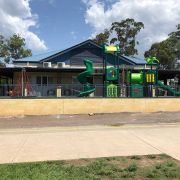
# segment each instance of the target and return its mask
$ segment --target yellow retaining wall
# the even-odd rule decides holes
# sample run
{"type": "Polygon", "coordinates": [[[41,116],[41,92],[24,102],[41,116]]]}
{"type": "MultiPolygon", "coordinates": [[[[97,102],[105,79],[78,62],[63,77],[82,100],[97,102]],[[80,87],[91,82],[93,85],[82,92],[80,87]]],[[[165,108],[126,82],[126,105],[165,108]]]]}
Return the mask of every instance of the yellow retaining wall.
{"type": "Polygon", "coordinates": [[[7,116],[30,115],[42,115],[65,114],[76,114],[99,113],[107,113],[128,112],[155,112],[162,111],[175,112],[180,111],[180,98],[149,99],[105,99],[100,99],[0,99],[0,116],[7,116]]]}

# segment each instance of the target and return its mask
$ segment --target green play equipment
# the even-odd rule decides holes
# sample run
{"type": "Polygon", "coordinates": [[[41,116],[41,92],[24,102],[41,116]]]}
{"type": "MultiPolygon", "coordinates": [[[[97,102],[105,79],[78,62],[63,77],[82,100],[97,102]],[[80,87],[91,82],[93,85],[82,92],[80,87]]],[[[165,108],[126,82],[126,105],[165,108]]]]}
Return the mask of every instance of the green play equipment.
{"type": "Polygon", "coordinates": [[[176,91],[172,88],[169,86],[165,85],[160,81],[157,82],[157,83],[159,87],[163,89],[168,91],[169,92],[173,95],[180,96],[180,92],[176,91]]]}
{"type": "Polygon", "coordinates": [[[153,97],[158,96],[159,88],[168,91],[170,94],[178,96],[180,95],[180,92],[175,91],[172,87],[165,85],[159,81],[158,80],[158,66],[159,60],[155,57],[150,57],[146,58],[147,64],[141,70],[137,70],[132,68],[127,69],[124,69],[124,65],[121,69],[119,63],[119,56],[120,50],[119,46],[109,46],[105,45],[103,49],[104,57],[103,65],[104,69],[104,96],[107,97],[120,97],[118,96],[127,97],[139,98],[146,97],[153,97]],[[113,59],[114,66],[113,64],[113,67],[111,62],[111,67],[108,66],[108,59],[109,57],[112,63],[112,58],[111,54],[113,54],[114,61],[113,59]]]}
{"type": "Polygon", "coordinates": [[[138,73],[134,73],[128,72],[128,76],[127,74],[128,80],[127,81],[133,84],[143,84],[144,80],[144,76],[142,72],[138,73]]]}
{"type": "Polygon", "coordinates": [[[116,53],[119,53],[120,51],[120,50],[119,46],[109,46],[105,45],[104,48],[104,53],[114,53],[112,54],[116,53]]]}
{"type": "Polygon", "coordinates": [[[159,63],[159,60],[155,57],[148,57],[147,59],[146,57],[147,64],[155,64],[159,63]]]}
{"type": "Polygon", "coordinates": [[[152,71],[149,71],[145,73],[145,77],[146,77],[145,81],[148,85],[148,83],[157,84],[157,80],[156,76],[157,78],[156,72],[152,71]]]}
{"type": "Polygon", "coordinates": [[[130,71],[128,71],[127,74],[127,83],[129,84],[130,88],[130,97],[139,98],[144,97],[144,92],[143,88],[144,80],[144,73],[142,72],[137,73],[133,73],[130,71]]]}
{"type": "Polygon", "coordinates": [[[138,73],[135,73],[131,71],[128,71],[127,76],[127,82],[131,88],[130,89],[130,96],[133,97],[137,97],[152,96],[153,92],[153,85],[157,85],[157,80],[158,76],[157,69],[148,69],[147,71],[143,70],[138,73]]]}
{"type": "Polygon", "coordinates": [[[118,78],[118,72],[117,68],[113,67],[109,67],[111,68],[107,68],[106,73],[106,80],[109,81],[116,81],[118,78]]]}
{"type": "Polygon", "coordinates": [[[158,66],[159,60],[155,57],[148,57],[147,59],[146,57],[147,64],[150,65],[151,69],[152,70],[147,71],[145,74],[145,78],[146,84],[152,84],[159,85],[157,84],[158,78],[158,66]],[[156,65],[156,69],[154,71],[153,69],[153,65],[156,65]]]}
{"type": "Polygon", "coordinates": [[[93,74],[94,69],[93,68],[93,64],[91,60],[86,59],[85,58],[84,63],[86,67],[86,70],[78,75],[77,78],[80,83],[83,84],[84,91],[80,92],[78,95],[78,97],[87,97],[87,96],[95,91],[95,89],[94,85],[88,82],[87,79],[87,78],[92,76],[93,74]]]}
{"type": "Polygon", "coordinates": [[[107,84],[107,97],[117,97],[118,93],[117,95],[118,87],[118,86],[113,84],[109,84],[108,86],[107,84]]]}
{"type": "Polygon", "coordinates": [[[143,85],[139,84],[138,84],[131,85],[131,89],[130,87],[131,91],[130,93],[131,97],[136,98],[140,98],[144,97],[144,92],[143,85]]]}
{"type": "MultiPolygon", "coordinates": [[[[104,84],[103,87],[103,97],[113,97],[111,98],[119,97],[130,97],[135,98],[152,97],[159,96],[159,89],[167,90],[168,94],[175,96],[180,96],[180,92],[176,91],[172,87],[165,85],[160,81],[158,79],[158,65],[159,61],[156,57],[152,57],[146,58],[147,63],[140,69],[136,69],[136,68],[120,64],[120,59],[119,61],[120,54],[120,50],[119,46],[108,46],[104,45],[103,48],[103,73],[97,75],[102,75],[104,84]]],[[[86,70],[77,76],[77,80],[83,85],[83,90],[76,96],[81,97],[87,97],[96,90],[94,85],[89,81],[92,76],[94,71],[92,61],[88,59],[84,59],[84,63],[86,67],[86,70]]]]}
{"type": "Polygon", "coordinates": [[[148,57],[147,59],[146,57],[147,65],[148,63],[151,67],[151,70],[150,71],[146,73],[146,83],[149,83],[154,84],[162,89],[166,90],[167,91],[171,94],[173,95],[180,96],[180,92],[176,91],[171,87],[167,85],[165,85],[160,81],[158,79],[158,69],[154,70],[152,70],[152,65],[154,64],[158,65],[159,61],[156,57],[148,57]]]}
{"type": "Polygon", "coordinates": [[[118,93],[120,90],[118,86],[119,84],[120,76],[119,78],[119,74],[118,61],[119,63],[118,54],[120,53],[120,49],[119,46],[109,46],[105,45],[103,49],[104,56],[104,60],[103,67],[105,71],[104,88],[104,96],[109,97],[118,97],[118,93]],[[113,54],[114,60],[115,65],[110,67],[108,65],[107,60],[108,54],[113,54]]]}

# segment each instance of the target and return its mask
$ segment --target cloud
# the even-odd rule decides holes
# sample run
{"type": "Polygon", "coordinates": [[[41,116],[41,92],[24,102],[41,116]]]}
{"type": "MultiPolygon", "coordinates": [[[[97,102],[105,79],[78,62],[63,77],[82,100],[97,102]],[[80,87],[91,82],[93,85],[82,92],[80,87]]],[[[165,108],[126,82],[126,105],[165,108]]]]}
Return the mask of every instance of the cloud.
{"type": "Polygon", "coordinates": [[[86,5],[85,22],[91,26],[93,30],[93,35],[102,32],[105,28],[109,28],[112,22],[116,21],[120,21],[127,18],[133,18],[137,21],[141,21],[145,24],[145,29],[141,31],[138,37],[141,43],[139,47],[140,52],[141,56],[145,50],[149,49],[150,45],[155,42],[161,41],[167,38],[168,34],[176,29],[176,25],[179,23],[180,15],[180,1],[178,0],[120,0],[107,0],[103,1],[95,0],[82,0],[86,5]]]}
{"type": "Polygon", "coordinates": [[[0,34],[5,35],[3,36],[8,37],[15,33],[19,34],[26,39],[26,41],[27,47],[35,51],[37,51],[46,50],[47,48],[44,41],[39,38],[35,33],[31,32],[30,28],[33,27],[38,27],[37,20],[38,20],[38,16],[34,14],[32,14],[31,9],[29,4],[29,0],[1,0],[0,3],[0,34]]]}
{"type": "Polygon", "coordinates": [[[50,5],[55,6],[56,0],[48,0],[48,2],[50,5]]]}
{"type": "Polygon", "coordinates": [[[70,34],[74,40],[77,39],[77,33],[75,31],[71,31],[70,34]]]}

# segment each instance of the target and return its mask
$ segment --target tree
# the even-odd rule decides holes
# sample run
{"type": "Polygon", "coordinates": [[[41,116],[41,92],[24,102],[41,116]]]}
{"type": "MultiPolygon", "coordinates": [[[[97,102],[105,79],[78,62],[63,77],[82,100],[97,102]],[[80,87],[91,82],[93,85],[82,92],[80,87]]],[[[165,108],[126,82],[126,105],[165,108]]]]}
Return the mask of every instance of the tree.
{"type": "Polygon", "coordinates": [[[100,44],[98,45],[108,44],[109,40],[110,33],[108,29],[105,29],[104,32],[97,35],[96,36],[93,40],[95,43],[100,44]]]}
{"type": "Polygon", "coordinates": [[[179,24],[175,27],[177,27],[177,31],[170,33],[169,36],[168,40],[171,42],[171,50],[173,54],[174,54],[176,59],[180,59],[180,24],[179,24]]]}
{"type": "Polygon", "coordinates": [[[138,50],[136,49],[136,45],[140,44],[139,43],[136,39],[137,34],[139,33],[142,28],[144,28],[144,24],[141,22],[137,22],[133,19],[129,19],[123,20],[120,22],[116,22],[112,23],[111,30],[110,28],[111,33],[115,32],[116,36],[115,34],[116,37],[112,38],[110,42],[112,44],[117,43],[119,46],[121,50],[121,54],[124,55],[128,55],[126,56],[138,54],[138,50]]]}
{"type": "Polygon", "coordinates": [[[153,56],[157,57],[157,58],[160,62],[160,64],[164,67],[170,68],[174,68],[174,66],[178,59],[180,59],[180,24],[178,25],[177,26],[177,31],[175,32],[170,33],[168,38],[165,40],[164,41],[152,44],[151,48],[147,51],[145,52],[144,56],[146,57],[153,56]]]}
{"type": "Polygon", "coordinates": [[[171,51],[170,44],[170,42],[166,40],[164,41],[163,41],[159,43],[155,43],[151,46],[150,50],[146,51],[144,55],[145,57],[156,56],[159,61],[161,65],[166,67],[166,66],[170,67],[172,62],[174,58],[174,56],[171,51]]]}
{"type": "Polygon", "coordinates": [[[26,49],[25,44],[26,46],[25,39],[20,36],[21,35],[15,34],[13,36],[8,39],[6,39],[2,36],[0,36],[0,57],[4,57],[5,62],[9,62],[11,58],[15,59],[19,59],[33,55],[30,49],[26,49]]]}
{"type": "Polygon", "coordinates": [[[0,57],[4,57],[5,58],[9,56],[9,54],[7,46],[7,40],[5,40],[4,36],[0,35],[0,57]]]}

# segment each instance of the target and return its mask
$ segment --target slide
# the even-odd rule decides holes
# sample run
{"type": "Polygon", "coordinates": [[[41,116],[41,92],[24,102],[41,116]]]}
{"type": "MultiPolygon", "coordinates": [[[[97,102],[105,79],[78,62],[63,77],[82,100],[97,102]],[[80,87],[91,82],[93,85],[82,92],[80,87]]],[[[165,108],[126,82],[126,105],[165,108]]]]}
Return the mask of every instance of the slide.
{"type": "Polygon", "coordinates": [[[91,77],[93,74],[93,66],[92,61],[91,61],[87,59],[86,60],[85,58],[84,63],[86,67],[86,71],[83,72],[78,75],[77,78],[80,83],[84,85],[84,91],[79,93],[78,97],[87,97],[87,96],[95,91],[95,86],[94,88],[93,84],[88,83],[87,78],[87,77],[91,77]]]}
{"type": "Polygon", "coordinates": [[[173,89],[169,86],[165,85],[160,81],[158,81],[158,83],[159,87],[163,89],[168,91],[168,92],[172,93],[172,95],[180,96],[180,92],[178,92],[173,89]]]}

